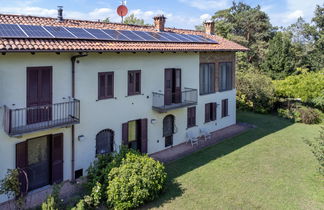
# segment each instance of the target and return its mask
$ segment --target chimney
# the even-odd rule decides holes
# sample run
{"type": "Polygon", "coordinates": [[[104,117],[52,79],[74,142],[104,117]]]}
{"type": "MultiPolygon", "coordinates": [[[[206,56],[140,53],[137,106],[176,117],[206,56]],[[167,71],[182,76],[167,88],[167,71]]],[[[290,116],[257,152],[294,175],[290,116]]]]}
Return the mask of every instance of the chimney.
{"type": "Polygon", "coordinates": [[[58,6],[58,12],[57,21],[59,22],[63,22],[63,6],[58,6]]]}
{"type": "Polygon", "coordinates": [[[208,35],[214,35],[215,33],[215,23],[212,21],[207,21],[204,23],[205,31],[208,35]]]}
{"type": "Polygon", "coordinates": [[[160,32],[164,31],[165,27],[166,17],[163,15],[159,15],[154,17],[154,22],[155,30],[160,31],[160,32]]]}

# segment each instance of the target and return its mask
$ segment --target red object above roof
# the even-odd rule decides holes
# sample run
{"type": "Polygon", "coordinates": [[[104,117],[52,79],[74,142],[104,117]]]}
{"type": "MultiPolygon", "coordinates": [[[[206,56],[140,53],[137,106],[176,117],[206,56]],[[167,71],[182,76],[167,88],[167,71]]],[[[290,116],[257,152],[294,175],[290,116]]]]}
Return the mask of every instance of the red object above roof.
{"type": "Polygon", "coordinates": [[[118,15],[122,17],[126,16],[128,12],[128,8],[124,5],[120,5],[117,9],[117,11],[118,15]]]}

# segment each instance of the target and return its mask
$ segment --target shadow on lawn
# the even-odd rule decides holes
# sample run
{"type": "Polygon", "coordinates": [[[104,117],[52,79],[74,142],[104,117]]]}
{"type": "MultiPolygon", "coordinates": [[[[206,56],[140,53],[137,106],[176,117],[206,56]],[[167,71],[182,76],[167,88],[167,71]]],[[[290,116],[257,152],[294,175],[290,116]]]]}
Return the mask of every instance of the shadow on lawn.
{"type": "Polygon", "coordinates": [[[169,202],[182,195],[185,190],[181,188],[181,184],[177,183],[176,178],[180,176],[204,165],[218,158],[226,155],[259,139],[272,133],[274,133],[287,127],[293,124],[292,122],[283,119],[273,115],[265,115],[257,114],[246,112],[242,112],[238,114],[238,121],[253,124],[257,126],[257,128],[252,129],[244,133],[232,138],[224,141],[220,143],[201,150],[179,160],[173,162],[166,165],[166,169],[168,174],[168,182],[164,193],[160,197],[160,198],[144,206],[145,209],[149,208],[160,207],[165,203],[169,202]]]}

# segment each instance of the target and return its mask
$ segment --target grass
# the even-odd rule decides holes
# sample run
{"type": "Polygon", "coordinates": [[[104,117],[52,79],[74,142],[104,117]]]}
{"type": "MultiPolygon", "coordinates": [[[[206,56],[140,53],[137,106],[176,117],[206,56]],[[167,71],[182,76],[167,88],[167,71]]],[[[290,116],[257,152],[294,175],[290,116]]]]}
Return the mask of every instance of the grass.
{"type": "Polygon", "coordinates": [[[312,138],[319,135],[319,125],[294,124],[277,116],[256,114],[244,112],[238,114],[238,120],[254,124],[257,128],[213,146],[171,163],[166,166],[169,178],[166,189],[159,199],[149,204],[144,208],[161,209],[285,209],[324,209],[324,179],[317,172],[317,163],[310,151],[309,147],[303,142],[303,138],[312,138]]]}

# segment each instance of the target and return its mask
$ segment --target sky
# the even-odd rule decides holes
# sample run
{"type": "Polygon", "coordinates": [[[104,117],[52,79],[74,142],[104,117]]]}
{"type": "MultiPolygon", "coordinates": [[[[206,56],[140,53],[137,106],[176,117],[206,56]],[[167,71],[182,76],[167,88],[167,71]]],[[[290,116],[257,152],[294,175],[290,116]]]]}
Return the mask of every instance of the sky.
{"type": "MultiPolygon", "coordinates": [[[[194,29],[194,26],[200,24],[204,21],[209,19],[216,11],[230,7],[233,0],[127,0],[126,4],[129,9],[129,14],[134,14],[138,17],[144,19],[146,23],[153,23],[152,19],[155,15],[164,14],[167,18],[167,27],[173,27],[189,29],[194,29]]],[[[64,6],[64,18],[91,20],[101,20],[109,17],[111,22],[120,22],[121,18],[116,14],[116,8],[121,4],[121,0],[0,0],[0,13],[11,14],[34,15],[38,16],[53,17],[57,17],[57,6],[64,6]]],[[[296,21],[298,17],[302,17],[308,21],[313,17],[313,13],[316,5],[323,4],[323,0],[265,0],[261,1],[257,0],[240,0],[252,6],[260,5],[262,10],[269,15],[271,22],[274,26],[287,26],[296,21]]]]}

